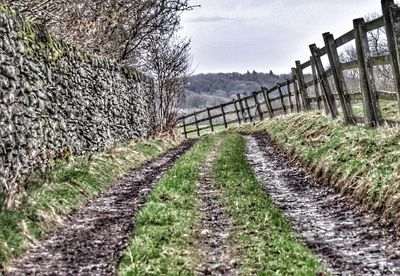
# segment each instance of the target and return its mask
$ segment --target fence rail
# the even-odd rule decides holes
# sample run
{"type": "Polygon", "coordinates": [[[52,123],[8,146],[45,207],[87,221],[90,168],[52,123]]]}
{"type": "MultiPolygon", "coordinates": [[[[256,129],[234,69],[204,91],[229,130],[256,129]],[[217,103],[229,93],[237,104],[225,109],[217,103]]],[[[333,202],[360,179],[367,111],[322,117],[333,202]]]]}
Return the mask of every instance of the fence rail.
{"type": "Polygon", "coordinates": [[[235,99],[223,104],[207,108],[178,118],[178,126],[182,128],[185,136],[192,133],[197,133],[198,137],[204,129],[213,131],[217,128],[222,127],[226,128],[231,124],[236,123],[240,124],[273,117],[277,115],[306,111],[317,109],[323,109],[335,119],[341,114],[347,124],[363,124],[369,127],[376,127],[383,124],[396,125],[400,122],[382,118],[379,100],[396,101],[400,112],[400,105],[400,7],[395,4],[393,0],[382,0],[382,6],[383,16],[368,22],[361,18],[353,20],[353,29],[336,39],[329,33],[323,33],[324,45],[321,49],[314,44],[309,45],[311,56],[306,62],[295,61],[295,66],[291,69],[292,77],[269,88],[263,87],[245,97],[237,94],[235,99]],[[383,65],[390,65],[393,75],[395,92],[379,91],[375,87],[373,67],[383,65]],[[372,56],[367,33],[381,28],[385,28],[388,47],[388,53],[378,56],[372,56]],[[356,44],[357,59],[352,61],[343,63],[339,60],[338,48],[352,41],[356,44]],[[361,93],[349,93],[343,71],[359,69],[359,82],[361,93]],[[353,106],[355,102],[363,104],[364,118],[354,114],[353,106]],[[305,69],[311,69],[313,79],[306,81],[304,74],[305,69]],[[326,55],[329,61],[329,69],[324,68],[322,59],[326,55]]]}

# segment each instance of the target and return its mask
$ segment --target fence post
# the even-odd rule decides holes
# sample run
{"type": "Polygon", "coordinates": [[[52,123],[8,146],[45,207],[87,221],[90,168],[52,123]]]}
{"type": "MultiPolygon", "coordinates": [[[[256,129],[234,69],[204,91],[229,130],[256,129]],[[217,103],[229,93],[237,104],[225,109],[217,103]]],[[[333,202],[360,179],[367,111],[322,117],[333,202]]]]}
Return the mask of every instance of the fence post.
{"type": "Polygon", "coordinates": [[[338,114],[338,112],[335,100],[330,86],[327,78],[326,73],[321,60],[320,49],[314,44],[313,44],[309,46],[309,47],[316,66],[317,71],[319,79],[321,80],[322,89],[324,93],[329,110],[332,117],[333,118],[337,118],[338,114]]]}
{"type": "Polygon", "coordinates": [[[352,108],[345,81],[338,54],[333,35],[329,33],[324,33],[323,36],[324,41],[327,52],[328,58],[330,63],[335,84],[337,90],[345,121],[346,124],[355,124],[353,116],[352,108]]]}
{"type": "Polygon", "coordinates": [[[258,112],[260,117],[260,121],[262,121],[264,119],[263,114],[258,98],[258,96],[257,92],[253,92],[253,96],[255,101],[257,112],[258,112]]]}
{"type": "Polygon", "coordinates": [[[200,131],[198,123],[197,114],[197,112],[194,113],[195,123],[196,127],[197,135],[200,136],[200,131]]]}
{"type": "Polygon", "coordinates": [[[292,74],[292,76],[294,80],[294,89],[296,105],[296,109],[299,114],[301,110],[300,100],[299,91],[299,87],[297,81],[298,83],[298,77],[296,72],[296,68],[291,68],[292,74]]]}
{"type": "Polygon", "coordinates": [[[370,53],[367,34],[366,24],[363,18],[360,18],[353,21],[355,33],[356,47],[357,54],[359,65],[360,82],[361,90],[363,96],[365,123],[368,127],[375,127],[379,125],[381,120],[379,105],[376,88],[374,83],[373,70],[373,65],[370,58],[370,53]]]}
{"type": "Polygon", "coordinates": [[[395,5],[393,0],[382,0],[382,6],[383,16],[385,23],[386,33],[388,46],[391,59],[391,66],[393,71],[393,75],[395,87],[398,108],[400,113],[400,68],[399,64],[400,60],[400,45],[399,41],[400,37],[400,29],[398,26],[400,22],[400,8],[396,5],[395,5]]]}
{"type": "Polygon", "coordinates": [[[211,127],[211,131],[214,132],[214,129],[211,115],[210,108],[207,108],[207,112],[209,121],[211,127]]]}
{"type": "Polygon", "coordinates": [[[267,89],[263,87],[261,88],[265,103],[269,114],[270,118],[273,118],[274,116],[274,114],[270,100],[268,92],[268,89],[267,89]]]}
{"type": "Polygon", "coordinates": [[[252,121],[253,123],[253,117],[252,119],[251,111],[249,106],[247,97],[243,98],[245,102],[246,109],[251,123],[252,121]]]}
{"type": "Polygon", "coordinates": [[[240,114],[239,110],[237,106],[237,100],[233,99],[234,107],[236,112],[239,125],[241,125],[241,121],[240,114]]]}
{"type": "Polygon", "coordinates": [[[187,132],[185,120],[185,116],[183,117],[182,118],[183,121],[184,135],[187,140],[187,132]]]}
{"type": "Polygon", "coordinates": [[[292,97],[290,85],[290,81],[291,80],[287,79],[287,88],[289,99],[290,109],[292,113],[294,109],[293,100],[292,102],[292,97]]]}
{"type": "Polygon", "coordinates": [[[224,126],[226,130],[227,128],[227,122],[225,113],[224,109],[224,105],[222,103],[220,106],[223,118],[224,126]]]}
{"type": "Polygon", "coordinates": [[[276,84],[277,87],[280,99],[284,114],[287,114],[287,112],[283,97],[282,89],[281,88],[281,84],[279,83],[276,84]]]}
{"type": "MultiPolygon", "coordinates": [[[[321,96],[319,92],[319,84],[317,75],[316,70],[316,66],[313,58],[311,57],[310,56],[310,61],[311,65],[312,73],[314,84],[314,89],[317,100],[317,104],[319,111],[321,108],[321,96]]],[[[324,109],[327,111],[327,108],[324,109]]],[[[322,100],[323,102],[323,99],[322,100]]],[[[326,108],[326,105],[325,106],[326,108]]]]}
{"type": "Polygon", "coordinates": [[[307,111],[311,110],[311,108],[309,100],[307,96],[307,89],[304,77],[303,70],[301,67],[301,63],[300,61],[296,61],[296,75],[299,82],[300,96],[301,94],[304,109],[307,111]]]}
{"type": "Polygon", "coordinates": [[[247,118],[246,117],[244,108],[240,94],[237,94],[237,98],[239,103],[242,115],[242,119],[243,118],[245,123],[247,122],[247,118]]]}

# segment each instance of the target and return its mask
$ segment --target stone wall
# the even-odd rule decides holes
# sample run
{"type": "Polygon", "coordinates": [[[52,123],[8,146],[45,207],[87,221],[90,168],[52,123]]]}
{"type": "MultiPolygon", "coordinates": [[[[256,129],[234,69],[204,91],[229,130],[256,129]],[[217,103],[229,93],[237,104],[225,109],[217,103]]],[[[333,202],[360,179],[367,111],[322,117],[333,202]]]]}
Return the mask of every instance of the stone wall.
{"type": "Polygon", "coordinates": [[[51,37],[39,26],[27,21],[7,7],[0,4],[0,181],[0,193],[7,193],[13,178],[17,175],[25,175],[49,160],[66,153],[80,154],[106,148],[119,141],[146,136],[152,131],[155,121],[155,111],[153,83],[151,79],[132,68],[120,65],[113,61],[83,53],[74,47],[51,37]]]}

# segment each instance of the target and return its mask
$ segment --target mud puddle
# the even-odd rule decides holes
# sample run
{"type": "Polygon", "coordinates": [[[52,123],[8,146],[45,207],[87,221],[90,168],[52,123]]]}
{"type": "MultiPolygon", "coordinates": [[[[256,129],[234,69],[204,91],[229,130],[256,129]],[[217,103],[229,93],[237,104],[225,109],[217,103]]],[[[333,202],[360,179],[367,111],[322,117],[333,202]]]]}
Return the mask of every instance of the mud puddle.
{"type": "Polygon", "coordinates": [[[280,208],[307,245],[315,251],[326,264],[333,274],[348,275],[400,275],[400,240],[394,231],[380,225],[374,215],[360,211],[348,205],[345,199],[336,194],[332,189],[317,183],[302,170],[293,166],[284,155],[279,152],[265,135],[253,135],[245,137],[247,144],[247,158],[264,188],[274,201],[278,208],[280,208]]]}

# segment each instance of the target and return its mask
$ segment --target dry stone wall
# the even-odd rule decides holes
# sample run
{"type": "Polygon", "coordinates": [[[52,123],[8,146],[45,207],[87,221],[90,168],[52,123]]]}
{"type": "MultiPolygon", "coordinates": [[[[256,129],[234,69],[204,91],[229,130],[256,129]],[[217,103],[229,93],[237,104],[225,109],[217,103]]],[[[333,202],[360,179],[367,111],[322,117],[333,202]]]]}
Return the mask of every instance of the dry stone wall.
{"type": "Polygon", "coordinates": [[[80,154],[108,147],[116,142],[149,135],[154,126],[155,118],[154,92],[152,79],[132,68],[120,65],[110,60],[83,53],[73,47],[53,38],[39,26],[25,20],[7,7],[0,5],[0,193],[6,194],[15,176],[29,174],[33,168],[40,166],[45,162],[66,152],[80,154]]]}

